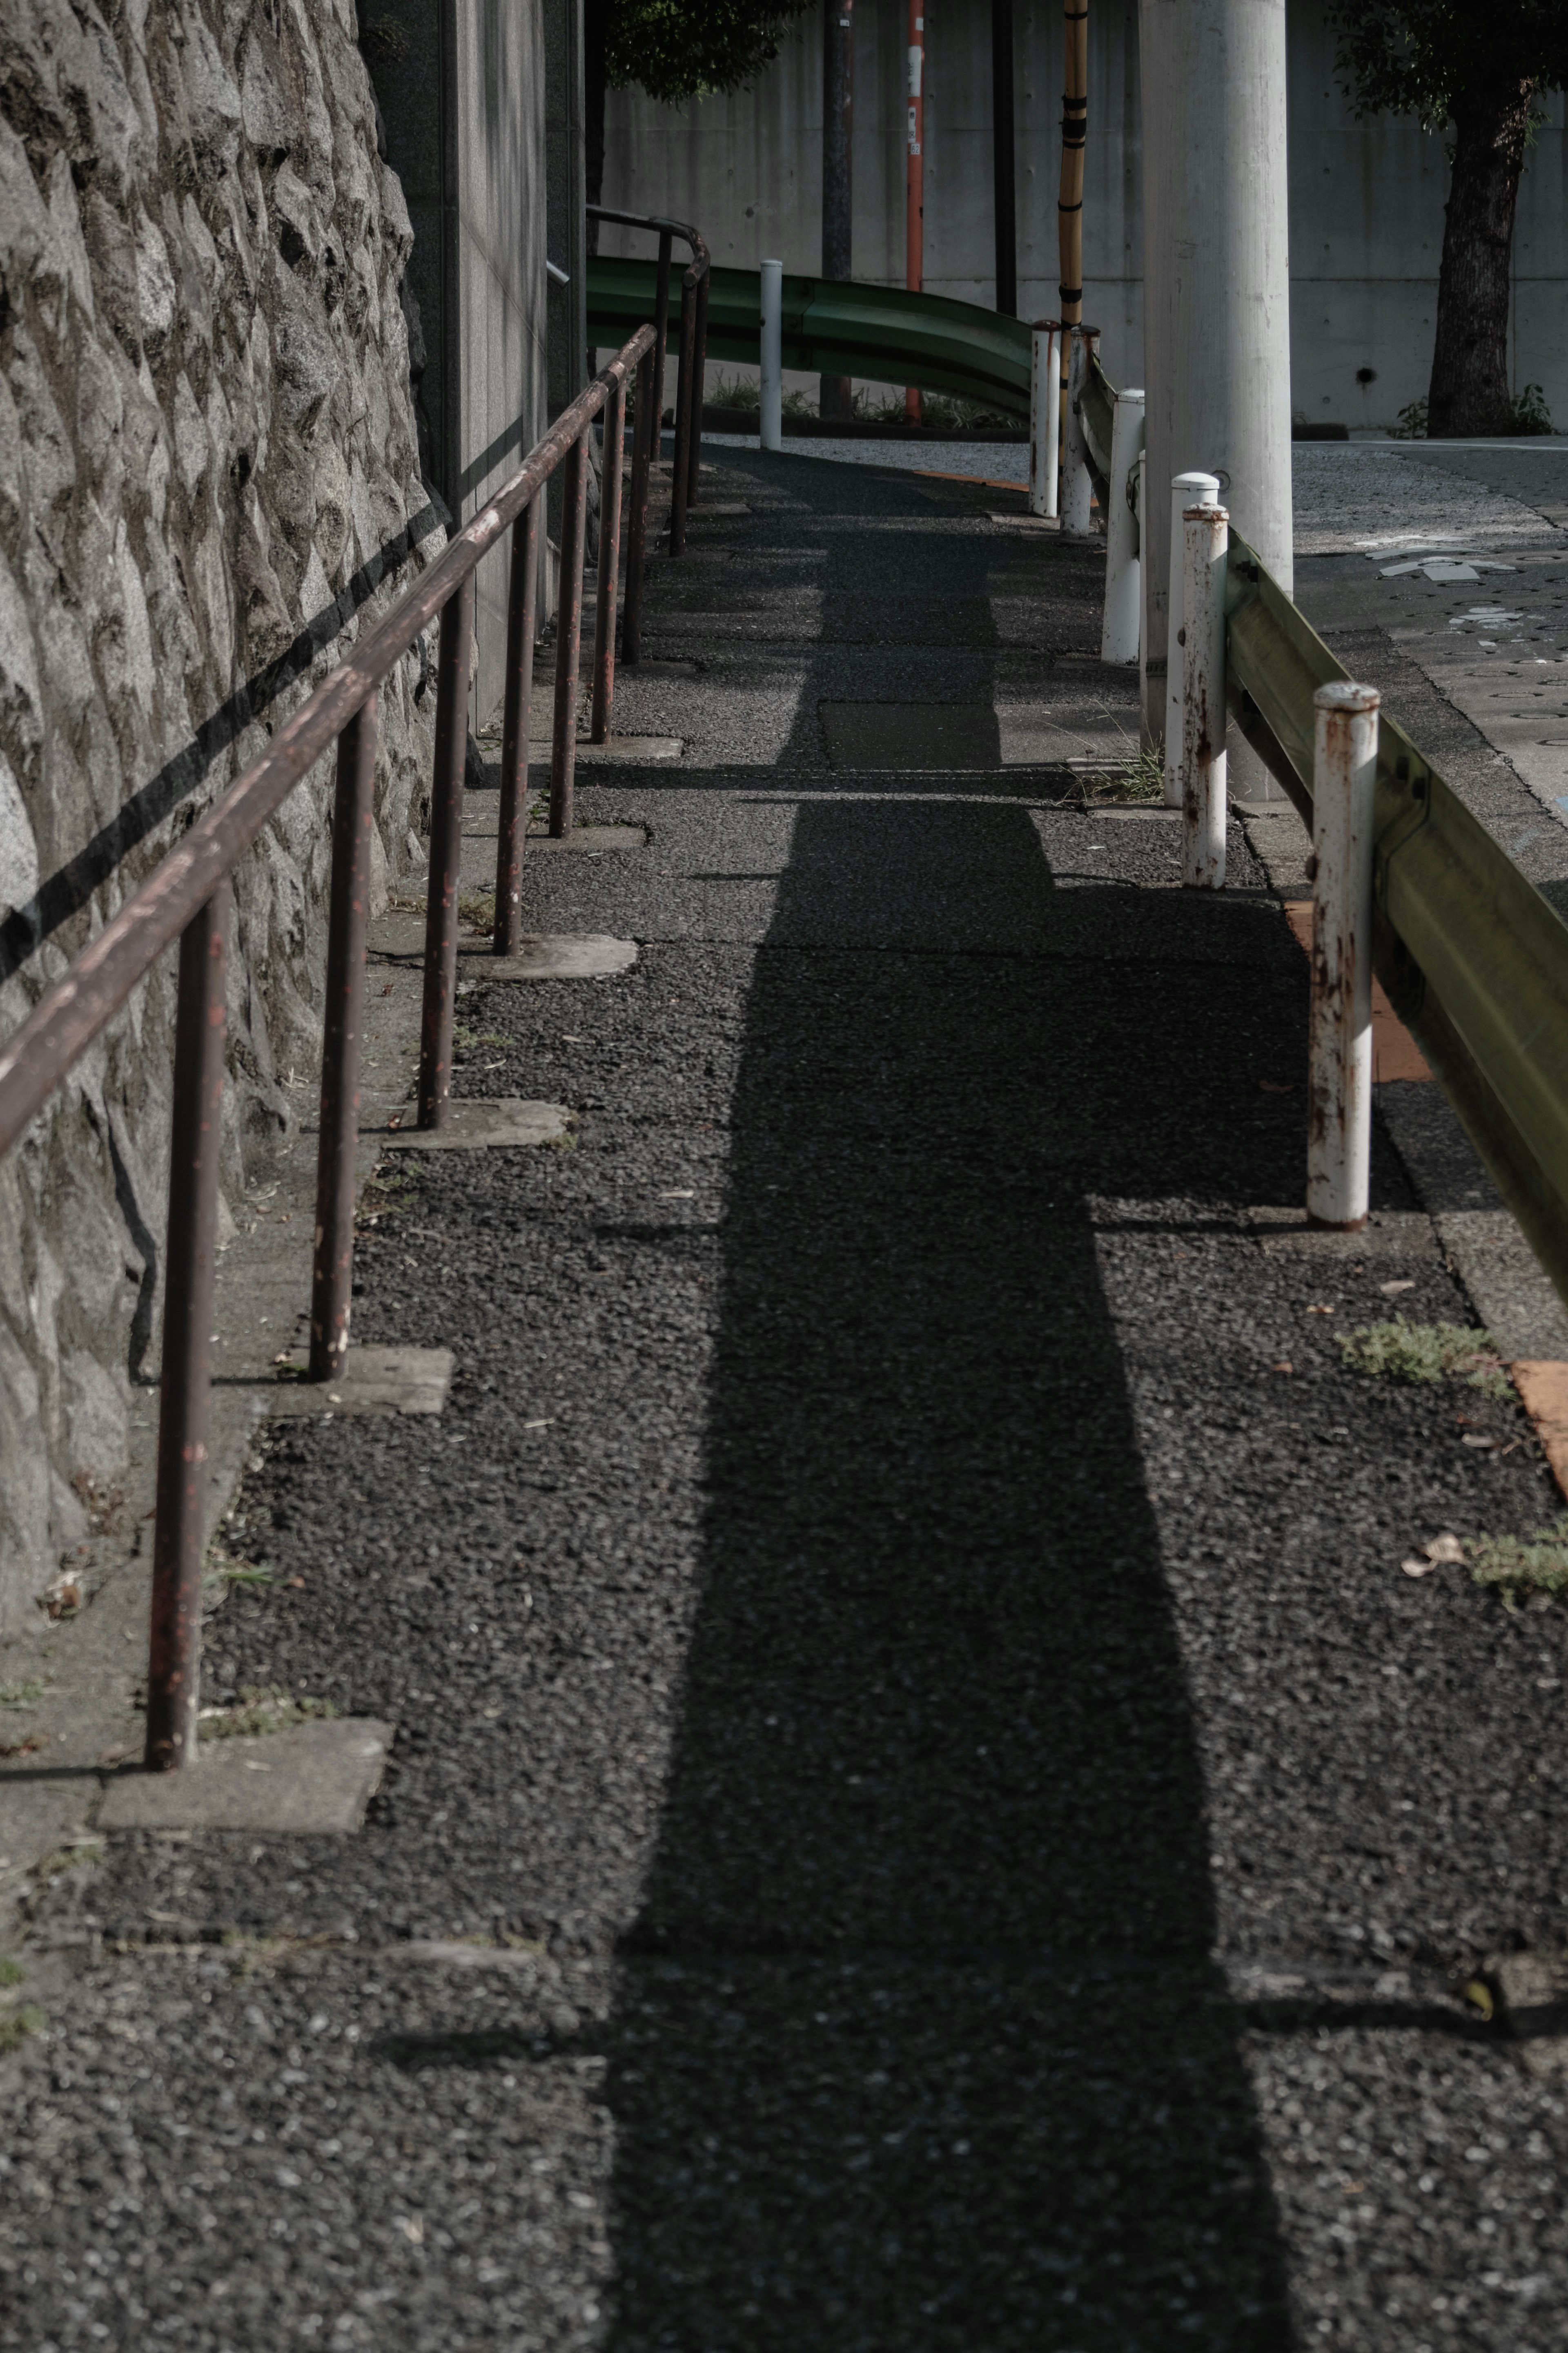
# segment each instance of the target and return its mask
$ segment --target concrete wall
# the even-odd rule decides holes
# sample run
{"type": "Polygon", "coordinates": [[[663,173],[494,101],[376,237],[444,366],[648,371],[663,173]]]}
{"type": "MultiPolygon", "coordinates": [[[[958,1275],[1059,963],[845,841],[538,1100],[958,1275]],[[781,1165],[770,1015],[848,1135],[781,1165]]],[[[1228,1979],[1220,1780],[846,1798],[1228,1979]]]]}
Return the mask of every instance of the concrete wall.
{"type": "MultiPolygon", "coordinates": [[[[1331,73],[1333,41],[1317,0],[1293,0],[1289,11],[1293,403],[1300,416],[1380,428],[1427,389],[1447,182],[1444,147],[1406,119],[1356,124],[1331,73]]],[[[668,111],[631,91],[610,95],[605,201],[630,209],[667,210],[698,223],[720,260],[748,267],[774,253],[793,270],[820,268],[821,23],[808,16],[753,90],[668,111]]],[[[1089,122],[1085,212],[1085,316],[1102,328],[1105,364],[1118,383],[1142,379],[1141,99],[1133,0],[1096,0],[1089,13],[1089,122]]],[[[928,19],[926,85],[926,290],[986,304],[994,300],[988,0],[951,0],[928,19]]],[[[1540,381],[1560,423],[1568,426],[1568,152],[1561,96],[1526,164],[1515,249],[1514,385],[1540,381]]],[[[903,282],[903,14],[886,7],[856,11],[855,274],[881,283],[903,282]]],[[[1025,0],[1016,12],[1019,311],[1027,317],[1055,311],[1062,19],[1060,7],[1025,0]]]]}
{"type": "MultiPolygon", "coordinates": [[[[417,299],[427,363],[419,391],[430,428],[427,462],[435,486],[458,524],[469,521],[544,429],[547,335],[545,300],[544,0],[380,0],[366,31],[366,47],[384,115],[389,157],[405,185],[416,240],[408,277],[417,299]]],[[[507,551],[498,547],[479,568],[476,599],[477,670],[471,718],[482,725],[503,694],[507,551]]]]}

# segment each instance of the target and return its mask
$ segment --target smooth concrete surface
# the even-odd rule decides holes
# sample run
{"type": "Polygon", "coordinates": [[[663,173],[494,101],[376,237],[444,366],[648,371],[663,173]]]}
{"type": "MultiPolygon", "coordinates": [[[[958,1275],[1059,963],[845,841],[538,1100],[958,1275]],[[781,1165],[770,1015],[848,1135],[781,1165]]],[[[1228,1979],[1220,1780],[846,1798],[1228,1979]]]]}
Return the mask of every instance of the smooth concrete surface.
{"type": "Polygon", "coordinates": [[[303,1723],[265,1736],[204,1743],[195,1765],[179,1772],[154,1774],[124,1769],[110,1781],[98,1812],[97,1828],[107,1830],[248,1831],[274,1835],[316,1836],[351,1833],[361,1826],[367,1803],[378,1786],[396,1727],[371,1717],[303,1723]]]}
{"type": "Polygon", "coordinates": [[[303,1377],[308,1367],[308,1351],[291,1352],[286,1370],[298,1377],[279,1379],[265,1398],[270,1419],[300,1419],[326,1414],[438,1414],[443,1410],[449,1393],[455,1361],[451,1349],[351,1344],[338,1374],[330,1381],[311,1382],[303,1377]]]}
{"type": "Polygon", "coordinates": [[[491,1100],[453,1100],[448,1103],[446,1120],[439,1129],[423,1130],[412,1124],[416,1107],[409,1105],[404,1116],[408,1124],[387,1129],[383,1137],[384,1148],[393,1152],[447,1153],[529,1146],[559,1142],[568,1135],[573,1114],[563,1105],[515,1098],[491,1100]]]}

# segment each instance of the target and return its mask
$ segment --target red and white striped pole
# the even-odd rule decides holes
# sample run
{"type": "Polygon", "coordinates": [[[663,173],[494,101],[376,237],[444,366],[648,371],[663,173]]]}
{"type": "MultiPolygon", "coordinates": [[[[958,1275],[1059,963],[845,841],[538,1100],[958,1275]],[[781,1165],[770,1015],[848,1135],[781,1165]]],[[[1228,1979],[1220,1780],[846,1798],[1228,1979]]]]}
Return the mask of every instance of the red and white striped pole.
{"type": "MultiPolygon", "coordinates": [[[[922,291],[923,260],[923,119],[924,0],[910,0],[908,23],[907,201],[906,227],[906,288],[911,292],[922,291]]],[[[906,389],[906,416],[909,422],[919,424],[921,418],[921,395],[918,386],[906,389]]]]}

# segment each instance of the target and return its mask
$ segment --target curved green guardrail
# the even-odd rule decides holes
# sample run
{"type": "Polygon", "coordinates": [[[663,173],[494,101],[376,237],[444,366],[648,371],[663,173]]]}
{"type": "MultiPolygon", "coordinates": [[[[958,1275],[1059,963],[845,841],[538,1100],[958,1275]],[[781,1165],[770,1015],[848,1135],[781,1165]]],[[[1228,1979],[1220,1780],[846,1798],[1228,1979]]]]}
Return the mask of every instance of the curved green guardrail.
{"type": "MultiPolygon", "coordinates": [[[[1028,422],[1031,332],[1028,323],[969,303],[865,283],[786,274],[783,278],[782,357],[785,368],[855,376],[979,400],[1028,422]]],[[[618,345],[653,313],[657,265],[640,258],[593,257],[588,264],[587,320],[590,342],[618,345]]],[[[710,274],[706,356],[710,360],[757,364],[761,324],[759,271],[714,267],[710,274]]],[[[671,318],[668,343],[678,348],[678,323],[671,318]]]]}

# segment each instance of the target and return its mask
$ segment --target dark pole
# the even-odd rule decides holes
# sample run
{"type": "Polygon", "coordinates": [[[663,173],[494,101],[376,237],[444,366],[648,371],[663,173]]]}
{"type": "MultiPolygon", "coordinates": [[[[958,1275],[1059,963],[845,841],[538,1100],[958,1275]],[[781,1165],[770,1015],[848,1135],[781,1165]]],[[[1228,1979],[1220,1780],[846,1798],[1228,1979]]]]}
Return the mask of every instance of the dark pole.
{"type": "Polygon", "coordinates": [[[994,190],[995,310],[1011,317],[1017,314],[1013,0],[992,0],[993,128],[994,190]]]}
{"type": "MultiPolygon", "coordinates": [[[[822,275],[827,280],[847,280],[852,277],[852,190],[853,0],[826,0],[824,24],[822,275]]],[[[819,406],[822,417],[848,417],[852,413],[852,384],[848,376],[823,375],[820,381],[819,406]]]]}
{"type": "Polygon", "coordinates": [[[324,1018],[309,1378],[328,1381],[341,1374],[348,1343],[352,1302],[355,1181],[361,1095],[360,1072],[364,1020],[366,928],[369,905],[378,702],[373,691],[339,738],[324,1018]]]}

